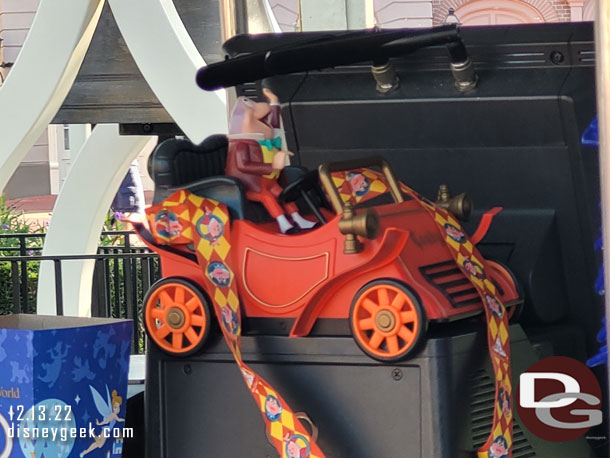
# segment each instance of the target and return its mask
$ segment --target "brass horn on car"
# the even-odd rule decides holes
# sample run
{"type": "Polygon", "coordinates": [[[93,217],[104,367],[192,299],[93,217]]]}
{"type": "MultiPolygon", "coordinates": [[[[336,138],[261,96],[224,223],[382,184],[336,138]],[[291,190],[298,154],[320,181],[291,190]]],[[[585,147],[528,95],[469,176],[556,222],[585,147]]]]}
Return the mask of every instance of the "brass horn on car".
{"type": "Polygon", "coordinates": [[[462,221],[467,221],[471,215],[473,210],[473,203],[471,198],[466,193],[462,193],[456,196],[452,197],[451,196],[448,186],[442,183],[439,188],[436,204],[442,208],[446,209],[462,221]]]}
{"type": "Polygon", "coordinates": [[[351,203],[347,202],[345,204],[343,213],[338,225],[339,231],[346,236],[345,240],[344,249],[344,254],[354,254],[362,251],[362,245],[356,236],[361,236],[369,239],[373,239],[378,235],[379,229],[379,216],[374,210],[369,208],[356,215],[354,208],[351,203]]]}

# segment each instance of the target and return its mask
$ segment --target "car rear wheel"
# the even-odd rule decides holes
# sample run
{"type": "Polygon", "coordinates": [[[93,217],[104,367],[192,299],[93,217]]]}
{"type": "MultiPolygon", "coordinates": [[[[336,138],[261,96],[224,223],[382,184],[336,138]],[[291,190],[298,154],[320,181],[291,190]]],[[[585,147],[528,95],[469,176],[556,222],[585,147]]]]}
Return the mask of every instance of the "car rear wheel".
{"type": "Polygon", "coordinates": [[[196,285],[190,281],[180,278],[166,278],[155,283],[147,293],[144,302],[144,322],[146,331],[150,339],[161,349],[168,354],[184,356],[194,353],[200,349],[210,333],[211,316],[208,300],[196,285]]]}
{"type": "Polygon", "coordinates": [[[353,336],[359,347],[368,355],[375,359],[386,362],[394,362],[402,359],[414,351],[425,333],[426,327],[426,320],[424,311],[418,298],[405,286],[398,282],[391,280],[376,280],[364,286],[356,295],[352,303],[350,313],[350,324],[353,336]]]}

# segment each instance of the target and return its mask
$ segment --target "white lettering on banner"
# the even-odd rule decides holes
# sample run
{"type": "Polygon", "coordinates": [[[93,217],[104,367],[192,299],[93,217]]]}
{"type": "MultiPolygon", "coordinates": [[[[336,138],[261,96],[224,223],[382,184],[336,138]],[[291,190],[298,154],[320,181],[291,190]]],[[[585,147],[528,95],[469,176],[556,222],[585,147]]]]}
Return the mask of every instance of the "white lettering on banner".
{"type": "MultiPolygon", "coordinates": [[[[17,428],[13,425],[9,426],[8,422],[0,414],[0,425],[5,432],[6,440],[5,450],[0,453],[0,458],[10,458],[10,450],[12,447],[12,439],[19,438],[31,439],[44,438],[52,438],[53,442],[57,441],[64,442],[69,438],[73,439],[78,438],[94,438],[99,435],[96,434],[94,426],[90,424],[88,428],[45,427],[27,428],[17,428]]],[[[133,428],[114,428],[113,430],[103,429],[99,436],[106,438],[133,438],[133,428]]]]}
{"type": "Polygon", "coordinates": [[[564,393],[580,393],[580,386],[577,380],[566,374],[551,372],[529,372],[520,375],[520,397],[519,401],[521,406],[527,408],[555,408],[564,407],[569,405],[576,401],[576,397],[565,397],[552,401],[535,401],[535,383],[537,379],[557,380],[564,385],[564,393]]]}
{"type": "Polygon", "coordinates": [[[4,443],[5,441],[4,449],[0,451],[0,458],[10,458],[13,446],[13,442],[12,437],[10,434],[10,430],[12,429],[5,418],[1,413],[0,415],[0,431],[2,431],[4,435],[4,443]]]}

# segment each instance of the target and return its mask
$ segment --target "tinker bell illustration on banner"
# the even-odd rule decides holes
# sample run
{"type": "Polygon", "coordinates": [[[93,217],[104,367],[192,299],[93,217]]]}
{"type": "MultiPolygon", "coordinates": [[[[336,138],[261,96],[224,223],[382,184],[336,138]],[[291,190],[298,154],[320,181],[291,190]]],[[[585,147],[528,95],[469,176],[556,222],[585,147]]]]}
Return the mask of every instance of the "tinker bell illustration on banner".
{"type": "MultiPolygon", "coordinates": [[[[606,322],[605,317],[602,320],[602,326],[596,337],[598,343],[603,344],[597,354],[587,360],[586,364],[590,367],[594,367],[603,364],[607,364],[608,356],[606,329],[606,322]]],[[[598,121],[596,117],[585,131],[581,139],[583,146],[599,147],[598,121]]],[[[599,268],[598,274],[594,286],[596,293],[601,296],[605,295],[604,286],[604,267],[602,262],[599,268]]],[[[600,234],[595,244],[595,250],[601,253],[603,248],[602,236],[600,227],[600,234]]]]}
{"type": "Polygon", "coordinates": [[[113,432],[114,427],[117,422],[124,422],[125,420],[118,417],[123,401],[122,397],[118,395],[116,390],[112,390],[112,398],[106,385],[106,401],[96,389],[90,386],[91,391],[95,405],[99,413],[102,417],[101,421],[96,418],[96,424],[103,427],[99,434],[95,437],[93,443],[84,451],[80,455],[81,458],[94,450],[103,448],[108,437],[114,437],[113,432]]]}

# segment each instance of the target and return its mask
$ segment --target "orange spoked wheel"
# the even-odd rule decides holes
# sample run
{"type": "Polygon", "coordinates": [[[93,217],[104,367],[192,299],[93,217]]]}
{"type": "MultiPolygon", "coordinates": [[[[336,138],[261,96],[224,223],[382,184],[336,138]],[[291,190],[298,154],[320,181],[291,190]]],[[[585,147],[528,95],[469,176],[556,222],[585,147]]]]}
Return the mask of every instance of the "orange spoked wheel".
{"type": "Polygon", "coordinates": [[[361,349],[367,354],[375,359],[388,362],[397,361],[404,358],[414,350],[425,332],[426,324],[425,316],[419,300],[410,290],[400,283],[390,280],[378,280],[365,285],[357,294],[351,306],[350,323],[354,339],[361,349]]]}
{"type": "Polygon", "coordinates": [[[156,282],[147,293],[144,302],[144,320],[146,332],[159,348],[172,355],[189,355],[199,350],[204,343],[209,334],[211,321],[208,300],[192,282],[179,278],[167,278],[156,282]]]}

